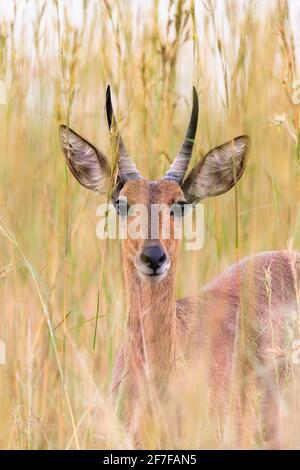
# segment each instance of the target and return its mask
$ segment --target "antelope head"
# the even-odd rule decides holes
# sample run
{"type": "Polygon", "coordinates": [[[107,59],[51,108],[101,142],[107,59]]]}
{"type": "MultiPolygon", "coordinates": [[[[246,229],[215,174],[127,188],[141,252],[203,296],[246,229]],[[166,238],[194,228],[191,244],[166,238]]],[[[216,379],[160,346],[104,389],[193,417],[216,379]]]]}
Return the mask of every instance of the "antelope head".
{"type": "MultiPolygon", "coordinates": [[[[161,281],[171,270],[175,270],[177,252],[179,243],[174,234],[174,227],[179,217],[184,214],[186,205],[194,206],[203,199],[222,194],[231,189],[240,178],[245,168],[249,138],[244,135],[238,137],[210,151],[204,158],[200,160],[187,176],[186,175],[191,157],[198,121],[198,96],[194,87],[193,92],[193,107],[185,138],[181,148],[170,167],[163,177],[156,181],[150,181],[142,177],[128,153],[121,136],[118,131],[111,101],[110,87],[108,86],[106,96],[106,110],[109,129],[114,136],[115,147],[117,152],[117,170],[114,187],[111,196],[113,204],[117,212],[122,218],[124,214],[129,218],[134,216],[130,213],[130,208],[138,204],[148,208],[148,215],[147,234],[143,233],[140,238],[128,236],[124,241],[123,254],[127,262],[135,276],[145,282],[154,281],[161,281]],[[153,205],[167,207],[170,227],[168,239],[162,236],[162,224],[160,218],[155,237],[151,236],[154,221],[150,209],[153,205]]],[[[63,125],[60,128],[60,137],[67,164],[74,177],[85,187],[104,195],[109,193],[109,183],[113,177],[113,172],[107,157],[94,146],[71,129],[63,125]]]]}

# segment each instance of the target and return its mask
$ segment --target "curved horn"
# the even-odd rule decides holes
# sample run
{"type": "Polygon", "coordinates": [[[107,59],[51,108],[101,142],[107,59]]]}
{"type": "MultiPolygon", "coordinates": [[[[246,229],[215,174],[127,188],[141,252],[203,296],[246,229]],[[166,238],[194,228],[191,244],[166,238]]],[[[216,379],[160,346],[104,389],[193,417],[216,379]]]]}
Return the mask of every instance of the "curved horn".
{"type": "Polygon", "coordinates": [[[111,98],[110,85],[108,85],[106,92],[106,110],[109,129],[111,130],[112,127],[115,126],[115,137],[117,142],[118,148],[118,167],[120,176],[123,181],[126,181],[130,179],[136,179],[141,178],[141,175],[132,161],[128,155],[123,141],[117,129],[115,116],[114,116],[111,98]]]}
{"type": "Polygon", "coordinates": [[[169,169],[163,178],[173,180],[180,184],[182,182],[190,161],[192,153],[193,145],[197,128],[198,118],[198,96],[195,87],[193,87],[193,105],[192,112],[189,124],[186,135],[185,140],[180,151],[175,158],[169,169]]]}

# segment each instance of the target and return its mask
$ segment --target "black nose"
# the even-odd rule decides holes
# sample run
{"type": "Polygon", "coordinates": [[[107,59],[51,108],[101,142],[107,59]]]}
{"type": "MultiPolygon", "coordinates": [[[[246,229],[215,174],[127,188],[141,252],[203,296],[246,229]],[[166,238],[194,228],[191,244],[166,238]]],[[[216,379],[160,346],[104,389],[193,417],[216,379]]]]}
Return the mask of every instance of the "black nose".
{"type": "Polygon", "coordinates": [[[166,262],[167,258],[166,254],[164,252],[160,246],[147,246],[143,251],[143,252],[140,257],[141,261],[148,267],[154,270],[154,271],[160,267],[166,262]]]}

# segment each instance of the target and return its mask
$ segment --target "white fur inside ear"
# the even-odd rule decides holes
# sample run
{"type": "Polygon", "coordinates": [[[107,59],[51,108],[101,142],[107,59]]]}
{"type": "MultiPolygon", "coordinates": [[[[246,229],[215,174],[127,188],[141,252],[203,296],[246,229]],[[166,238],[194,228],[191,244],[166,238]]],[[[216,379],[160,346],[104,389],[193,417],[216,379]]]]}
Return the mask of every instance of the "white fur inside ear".
{"type": "Polygon", "coordinates": [[[110,174],[110,169],[109,164],[105,156],[92,145],[73,131],[65,126],[60,126],[60,135],[62,148],[65,155],[68,166],[75,178],[85,187],[98,192],[101,194],[106,194],[108,190],[110,174]]]}
{"type": "Polygon", "coordinates": [[[241,136],[214,149],[209,152],[194,168],[183,184],[183,189],[188,202],[200,201],[202,199],[219,195],[224,193],[232,188],[242,175],[245,167],[247,151],[249,140],[248,136],[241,136]]]}

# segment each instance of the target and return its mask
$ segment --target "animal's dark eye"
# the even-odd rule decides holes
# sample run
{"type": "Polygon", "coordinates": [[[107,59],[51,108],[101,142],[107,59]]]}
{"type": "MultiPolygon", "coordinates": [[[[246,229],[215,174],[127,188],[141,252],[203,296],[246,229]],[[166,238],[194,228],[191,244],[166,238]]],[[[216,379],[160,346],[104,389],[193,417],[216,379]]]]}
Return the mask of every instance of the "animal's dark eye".
{"type": "Polygon", "coordinates": [[[172,204],[170,208],[170,215],[174,217],[182,217],[184,216],[189,205],[186,201],[177,201],[177,202],[172,204]]]}
{"type": "Polygon", "coordinates": [[[120,196],[120,197],[113,201],[113,204],[116,211],[119,216],[125,216],[127,215],[129,210],[129,206],[127,200],[127,198],[125,197],[120,196]]]}

